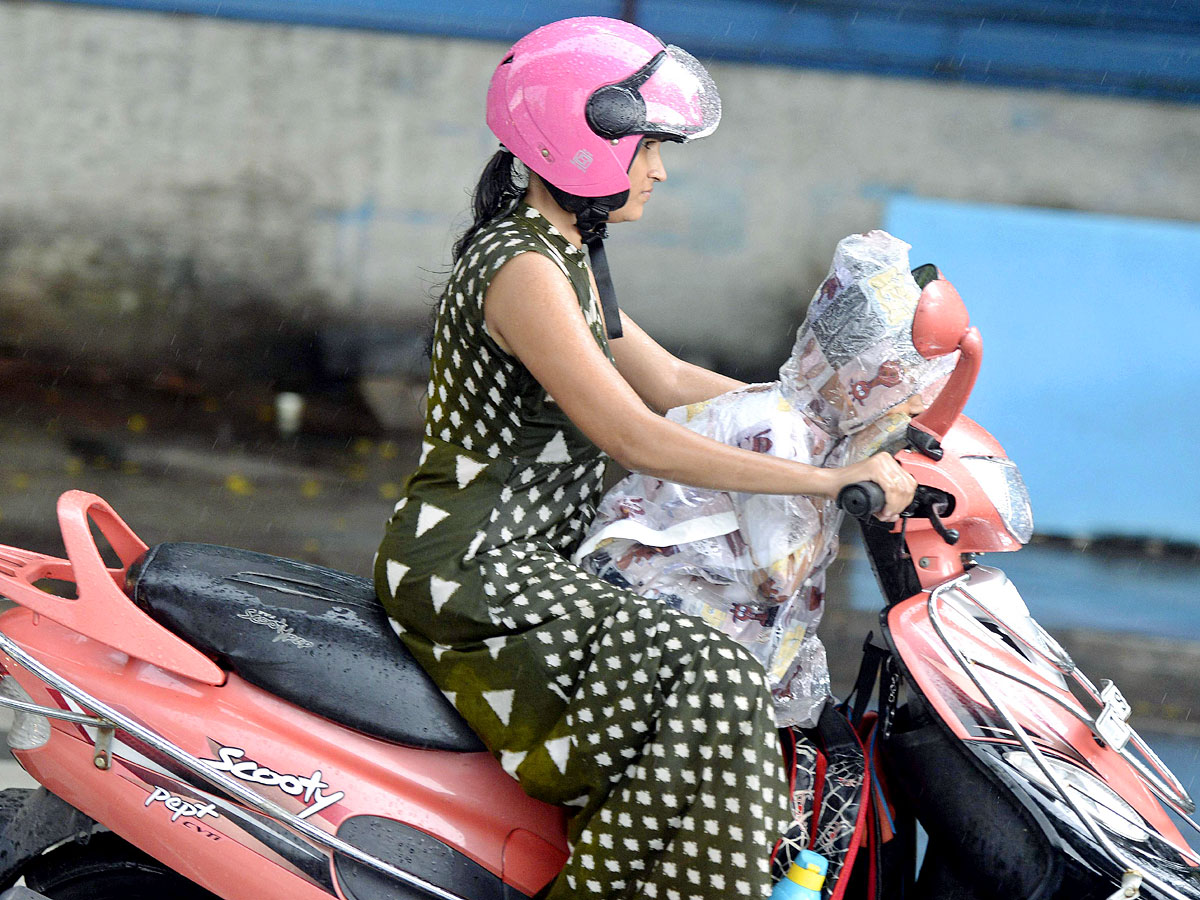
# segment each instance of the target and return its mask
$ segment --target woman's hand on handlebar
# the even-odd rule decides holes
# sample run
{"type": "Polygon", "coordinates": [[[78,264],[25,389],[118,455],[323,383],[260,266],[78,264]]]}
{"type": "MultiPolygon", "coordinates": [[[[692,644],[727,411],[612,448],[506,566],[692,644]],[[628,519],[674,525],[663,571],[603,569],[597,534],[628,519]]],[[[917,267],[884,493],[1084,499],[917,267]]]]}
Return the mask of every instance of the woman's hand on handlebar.
{"type": "Polygon", "coordinates": [[[883,489],[886,500],[883,510],[876,517],[882,521],[893,522],[899,518],[900,513],[912,503],[917,485],[916,479],[902,468],[889,453],[877,453],[864,461],[830,471],[835,475],[834,497],[846,485],[866,481],[874,482],[883,489]]]}

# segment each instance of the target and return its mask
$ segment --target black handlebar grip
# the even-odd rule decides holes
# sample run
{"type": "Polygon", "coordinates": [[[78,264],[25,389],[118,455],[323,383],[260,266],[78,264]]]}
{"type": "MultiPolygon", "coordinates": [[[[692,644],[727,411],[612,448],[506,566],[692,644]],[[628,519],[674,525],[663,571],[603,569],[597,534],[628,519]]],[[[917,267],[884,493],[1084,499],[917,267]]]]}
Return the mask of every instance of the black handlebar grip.
{"type": "Polygon", "coordinates": [[[886,500],[883,489],[875,483],[870,481],[851,484],[842,488],[837,497],[837,502],[840,508],[853,517],[860,519],[865,519],[879,512],[884,508],[886,500]]]}

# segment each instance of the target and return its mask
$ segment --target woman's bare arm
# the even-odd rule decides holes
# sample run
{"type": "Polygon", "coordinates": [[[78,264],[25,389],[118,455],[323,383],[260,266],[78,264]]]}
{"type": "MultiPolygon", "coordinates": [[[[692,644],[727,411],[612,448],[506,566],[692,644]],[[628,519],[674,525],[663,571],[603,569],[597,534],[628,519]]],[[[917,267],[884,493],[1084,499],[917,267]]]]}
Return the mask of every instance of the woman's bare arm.
{"type": "Polygon", "coordinates": [[[663,413],[672,408],[709,399],[745,385],[739,381],[682,360],[670,353],[655,341],[622,311],[621,317],[624,336],[610,345],[619,372],[639,396],[656,412],[663,413]]]}
{"type": "Polygon", "coordinates": [[[524,253],[507,262],[495,276],[485,298],[485,318],[489,332],[502,348],[517,356],[587,438],[627,469],[696,487],[745,492],[834,497],[844,484],[872,479],[884,489],[888,502],[880,518],[892,519],[911,502],[915,481],[884,453],[842,469],[825,469],[724,445],[655,414],[601,352],[585,322],[572,289],[553,262],[538,254],[524,253]]]}

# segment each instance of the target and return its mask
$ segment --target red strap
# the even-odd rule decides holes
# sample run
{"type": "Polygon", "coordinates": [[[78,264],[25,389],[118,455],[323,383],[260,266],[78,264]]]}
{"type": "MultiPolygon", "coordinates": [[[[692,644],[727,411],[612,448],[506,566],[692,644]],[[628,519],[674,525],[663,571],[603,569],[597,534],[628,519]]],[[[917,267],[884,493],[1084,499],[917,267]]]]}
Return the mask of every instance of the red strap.
{"type": "MultiPolygon", "coordinates": [[[[789,813],[795,813],[791,808],[795,791],[796,769],[795,762],[796,748],[799,737],[797,729],[793,728],[787,728],[782,730],[788,736],[784,739],[790,741],[791,747],[781,745],[788,772],[788,789],[789,813]]],[[[773,846],[769,857],[772,868],[784,839],[784,835],[780,835],[773,846]]]]}
{"type": "Polygon", "coordinates": [[[855,826],[854,834],[842,868],[839,874],[836,886],[830,896],[829,900],[844,900],[847,891],[851,880],[851,876],[859,848],[863,845],[865,832],[868,826],[868,814],[870,803],[871,782],[869,772],[865,772],[863,782],[859,811],[855,826]]]}
{"type": "Polygon", "coordinates": [[[816,766],[814,778],[813,799],[812,808],[810,812],[810,821],[813,823],[809,835],[809,849],[814,849],[823,798],[825,777],[827,768],[827,759],[823,751],[818,749],[816,756],[816,766]]]}

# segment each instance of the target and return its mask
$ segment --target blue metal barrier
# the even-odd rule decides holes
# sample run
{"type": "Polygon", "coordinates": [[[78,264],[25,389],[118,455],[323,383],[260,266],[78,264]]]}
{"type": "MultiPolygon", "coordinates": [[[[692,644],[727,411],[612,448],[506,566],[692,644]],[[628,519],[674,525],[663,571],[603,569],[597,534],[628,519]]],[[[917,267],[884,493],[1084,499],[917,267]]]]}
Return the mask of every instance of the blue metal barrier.
{"type": "Polygon", "coordinates": [[[541,24],[572,14],[627,16],[668,41],[678,42],[701,58],[871,72],[880,74],[1130,95],[1186,102],[1200,102],[1200,1],[1106,0],[777,0],[594,0],[570,4],[555,0],[229,0],[57,0],[70,3],[305,25],[386,30],[510,41],[541,24]]]}
{"type": "Polygon", "coordinates": [[[934,262],[958,289],[984,338],[984,365],[966,412],[994,433],[1026,475],[1038,531],[1069,536],[1110,534],[1148,536],[1200,543],[1200,482],[1195,463],[1200,437],[1195,385],[1200,359],[1200,224],[1129,218],[1066,211],[952,202],[905,196],[890,201],[883,227],[913,245],[912,264],[934,262]]]}

